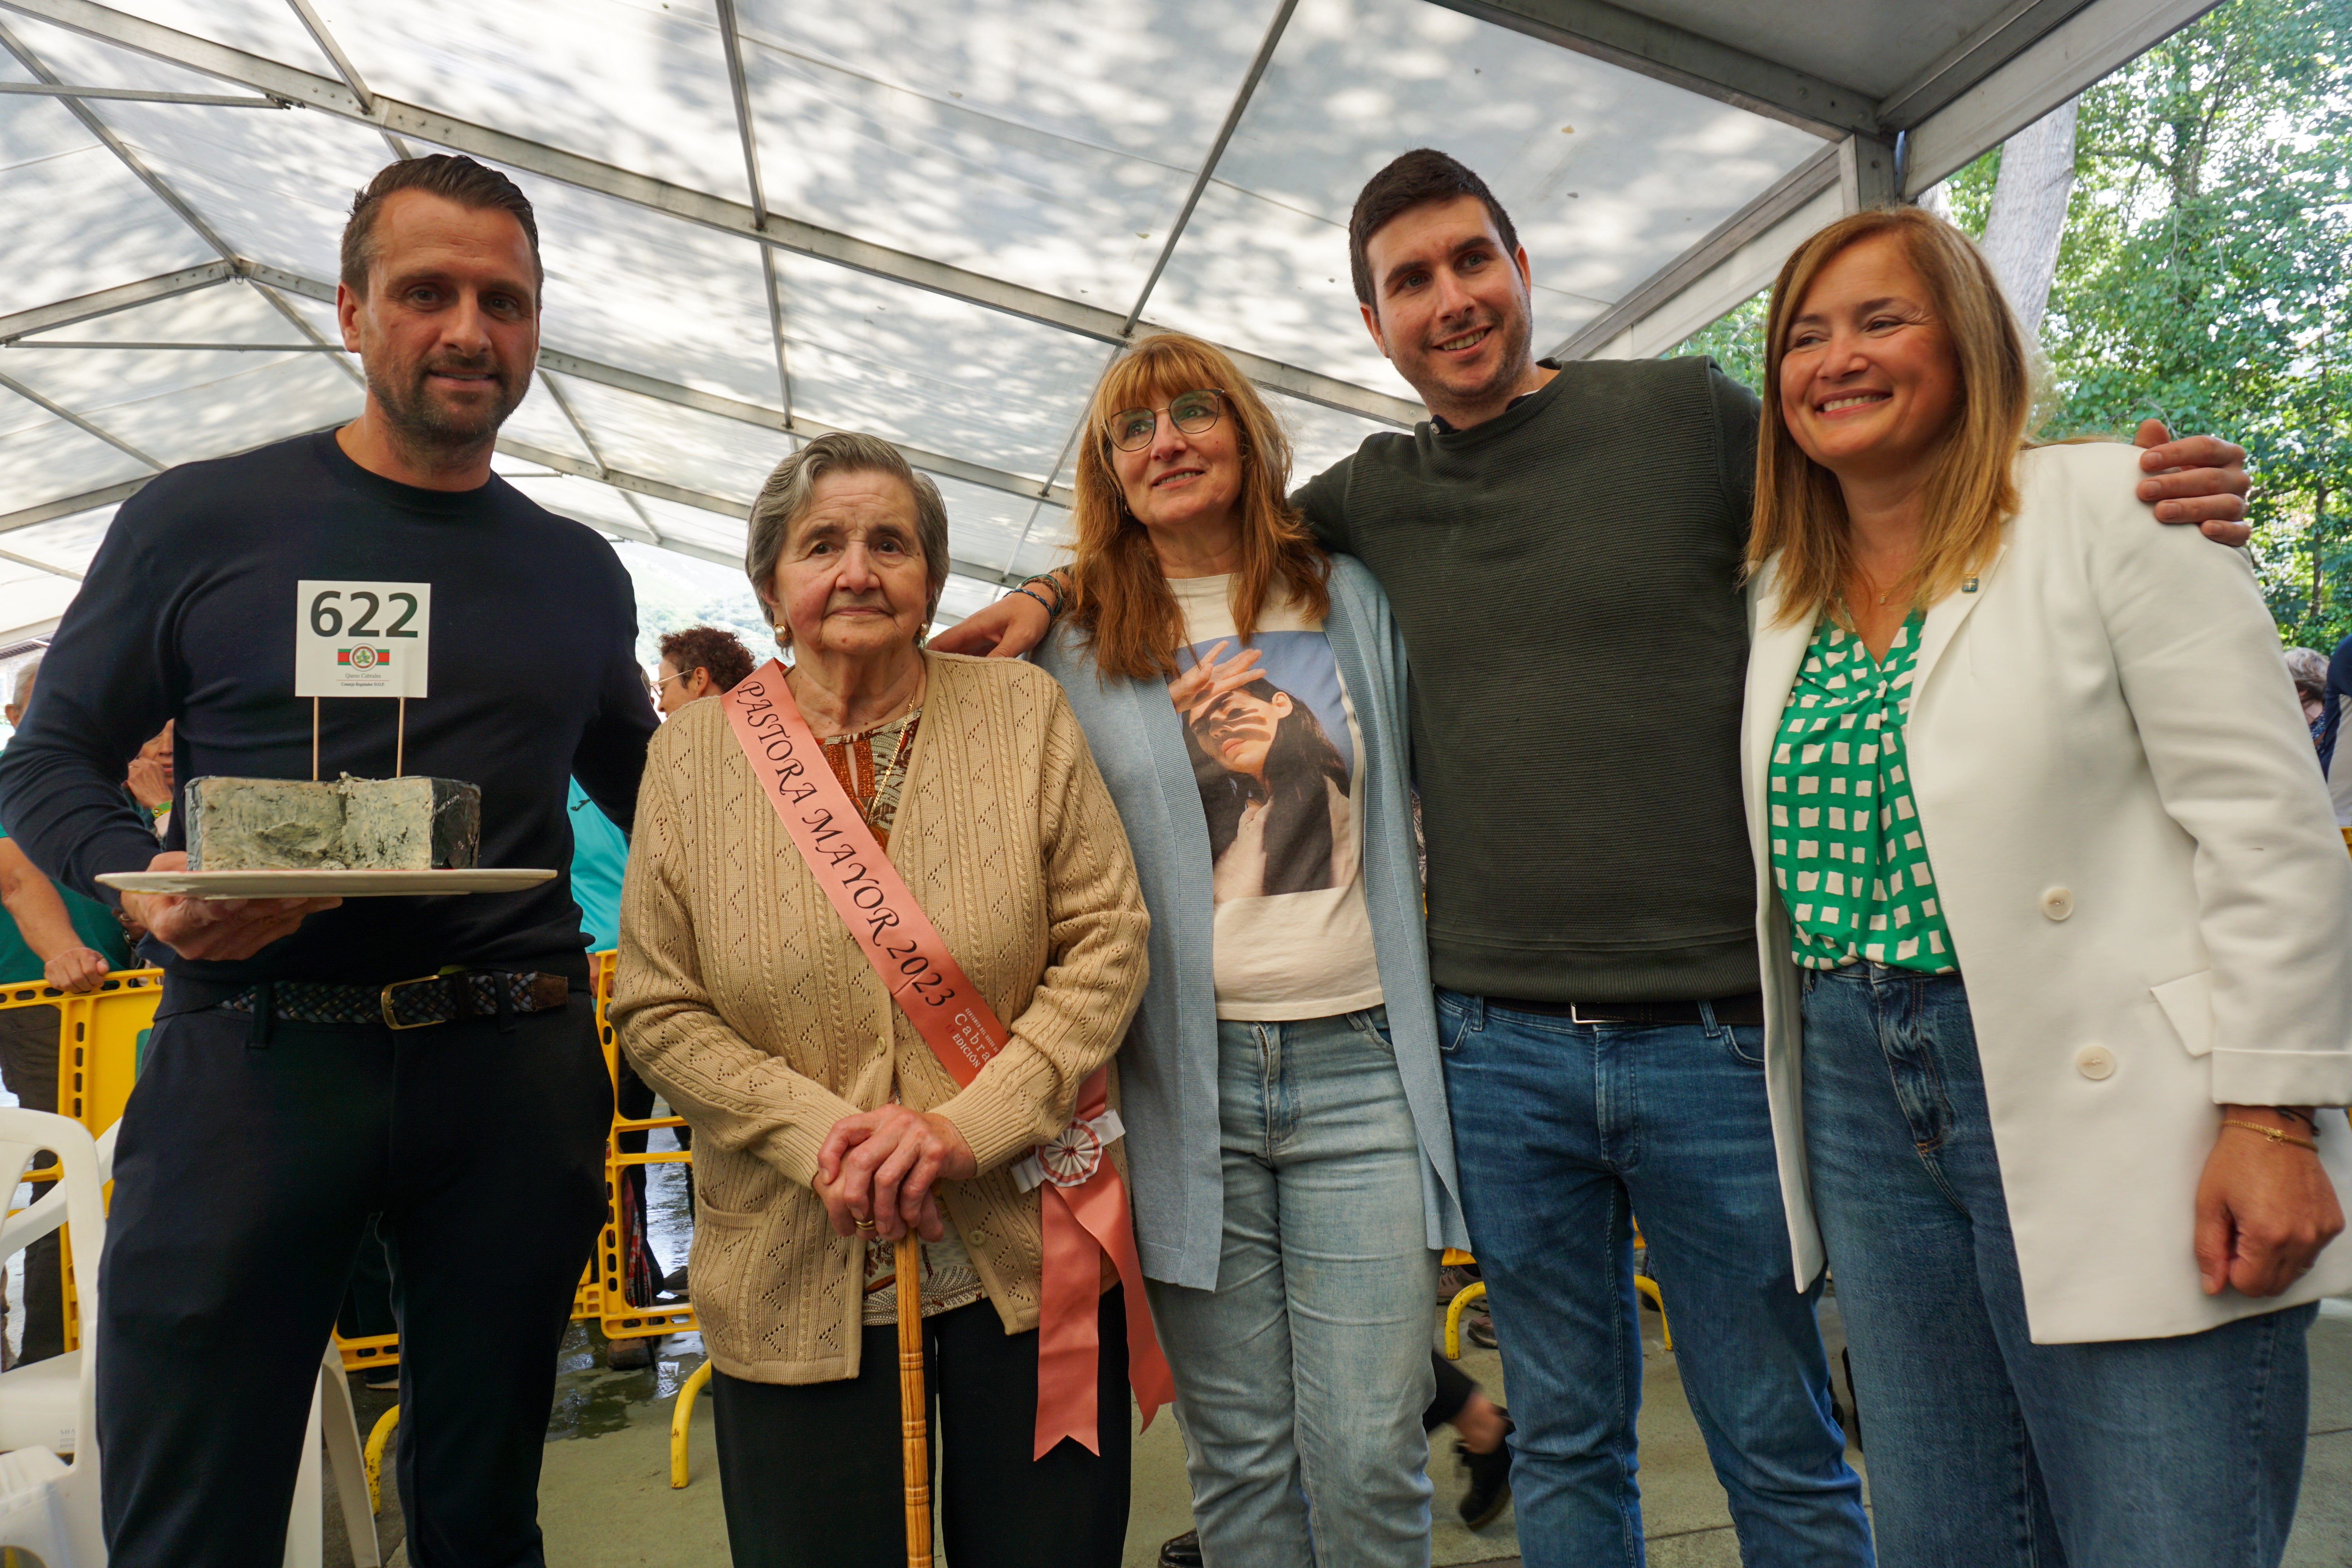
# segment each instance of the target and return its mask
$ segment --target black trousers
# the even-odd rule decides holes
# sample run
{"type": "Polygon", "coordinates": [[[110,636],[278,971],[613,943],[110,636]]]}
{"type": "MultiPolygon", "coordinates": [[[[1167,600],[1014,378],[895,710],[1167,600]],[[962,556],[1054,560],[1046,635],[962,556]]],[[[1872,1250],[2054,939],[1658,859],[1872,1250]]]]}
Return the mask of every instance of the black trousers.
{"type": "Polygon", "coordinates": [[[98,1413],[106,1533],[114,1568],[256,1568],[278,1562],[319,1363],[372,1212],[394,1254],[394,1301],[403,1344],[397,1478],[415,1568],[541,1568],[536,1492],[560,1340],[604,1211],[603,1150],[613,1103],[585,994],[555,1011],[394,1032],[379,1025],[322,1026],[278,1022],[264,1035],[248,1016],[219,1008],[174,1013],[168,989],[118,1141],[115,1196],[100,1270],[98,1413]]]}
{"type": "MultiPolygon", "coordinates": [[[[0,1009],[0,1079],[23,1108],[52,1112],[58,1110],[60,1010],[52,1005],[0,1009]]],[[[26,1246],[24,1255],[26,1316],[17,1363],[26,1363],[59,1355],[64,1350],[62,1256],[59,1233],[53,1231],[26,1246]]],[[[55,1184],[34,1183],[31,1194],[36,1202],[55,1184]]],[[[43,1163],[53,1163],[54,1154],[43,1154],[43,1163]]]]}
{"type": "MultiPolygon", "coordinates": [[[[1117,1568],[1122,1559],[1129,1501],[1132,1436],[1122,1288],[1101,1297],[1098,1370],[1099,1458],[1066,1437],[1041,1460],[1033,1460],[1038,1335],[1007,1335],[994,1307],[984,1300],[925,1321],[935,1496],[940,1500],[943,1555],[956,1568],[1117,1568]]],[[[714,1372],[712,1383],[722,1491],[734,1568],[904,1568],[906,1558],[897,1329],[888,1325],[864,1329],[859,1374],[852,1380],[794,1385],[752,1383],[714,1372]]]]}

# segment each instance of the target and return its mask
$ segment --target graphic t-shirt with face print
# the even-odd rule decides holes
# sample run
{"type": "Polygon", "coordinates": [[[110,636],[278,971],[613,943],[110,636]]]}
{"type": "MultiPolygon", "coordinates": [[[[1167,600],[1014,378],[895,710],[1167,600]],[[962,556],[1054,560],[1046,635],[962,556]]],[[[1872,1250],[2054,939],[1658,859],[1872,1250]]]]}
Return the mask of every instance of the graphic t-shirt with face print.
{"type": "Polygon", "coordinates": [[[1361,873],[1362,745],[1353,710],[1321,623],[1306,618],[1289,601],[1268,602],[1246,647],[1236,635],[1229,600],[1230,576],[1170,580],[1188,629],[1170,691],[1184,730],[1207,820],[1213,872],[1215,983],[1219,1017],[1256,1022],[1316,1017],[1370,1008],[1382,1000],[1361,873]]]}

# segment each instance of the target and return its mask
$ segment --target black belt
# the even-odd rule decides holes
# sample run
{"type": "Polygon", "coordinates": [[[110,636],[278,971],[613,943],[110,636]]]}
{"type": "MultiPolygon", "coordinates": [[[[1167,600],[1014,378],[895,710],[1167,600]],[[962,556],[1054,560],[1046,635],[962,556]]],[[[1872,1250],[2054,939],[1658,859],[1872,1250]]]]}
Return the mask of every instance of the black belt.
{"type": "Polygon", "coordinates": [[[1548,1016],[1564,1017],[1584,1025],[1691,1025],[1703,1023],[1702,1005],[1711,1010],[1715,1023],[1722,1026],[1760,1027],[1765,1022],[1761,990],[1713,999],[1704,1004],[1696,1000],[1643,1002],[1567,1002],[1493,996],[1485,997],[1487,1007],[1548,1016]]]}
{"type": "Polygon", "coordinates": [[[514,973],[458,970],[379,986],[278,980],[238,992],[218,1004],[233,1010],[255,1014],[268,1016],[290,1022],[383,1026],[398,1031],[479,1016],[507,1017],[517,1013],[534,1013],[565,1005],[572,984],[564,975],[535,972],[514,973]]]}

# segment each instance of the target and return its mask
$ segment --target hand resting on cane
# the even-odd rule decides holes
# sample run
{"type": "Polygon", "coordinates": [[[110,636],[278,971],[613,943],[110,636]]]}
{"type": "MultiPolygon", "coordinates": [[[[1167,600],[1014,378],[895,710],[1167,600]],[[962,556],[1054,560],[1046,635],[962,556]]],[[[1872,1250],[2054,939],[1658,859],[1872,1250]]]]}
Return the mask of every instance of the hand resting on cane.
{"type": "Polygon", "coordinates": [[[946,1118],[893,1103],[841,1119],[832,1127],[820,1151],[814,1187],[838,1235],[896,1240],[911,1227],[926,1240],[938,1241],[945,1235],[932,1184],[939,1180],[967,1180],[978,1174],[976,1157],[960,1131],[946,1118]],[[861,1230],[861,1222],[871,1220],[872,1230],[861,1230]]]}

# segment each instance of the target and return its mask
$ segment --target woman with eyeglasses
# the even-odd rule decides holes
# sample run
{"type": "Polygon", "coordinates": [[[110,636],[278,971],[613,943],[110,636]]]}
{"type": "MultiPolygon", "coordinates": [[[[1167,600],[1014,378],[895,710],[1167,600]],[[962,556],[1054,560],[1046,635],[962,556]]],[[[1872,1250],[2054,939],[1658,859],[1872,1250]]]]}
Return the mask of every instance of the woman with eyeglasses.
{"type": "Polygon", "coordinates": [[[1064,684],[1124,820],[1151,916],[1150,983],[1120,1057],[1136,1225],[1148,1289],[1184,1419],[1201,1552],[1213,1565],[1426,1564],[1431,1528],[1423,1415],[1433,1391],[1428,1331],[1440,1247],[1465,1245],[1440,1068],[1403,747],[1404,657],[1386,601],[1365,568],[1323,552],[1286,500],[1289,447],[1272,412],[1224,353],[1196,338],[1150,337],[1109,369],[1077,455],[1075,561],[1035,591],[1066,597],[1060,626],[1036,656],[1064,684]]]}

